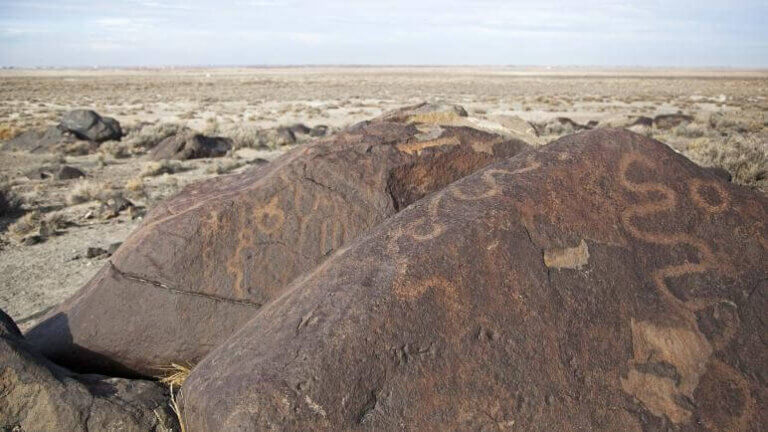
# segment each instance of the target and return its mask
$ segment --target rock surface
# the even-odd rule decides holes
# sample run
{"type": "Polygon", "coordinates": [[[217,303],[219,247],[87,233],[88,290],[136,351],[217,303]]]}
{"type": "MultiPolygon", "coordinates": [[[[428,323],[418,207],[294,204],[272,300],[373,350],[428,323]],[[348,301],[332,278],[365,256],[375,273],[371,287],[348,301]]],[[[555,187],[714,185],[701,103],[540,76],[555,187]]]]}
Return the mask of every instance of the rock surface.
{"type": "Polygon", "coordinates": [[[157,383],[148,381],[114,378],[98,375],[77,375],[48,361],[25,341],[12,319],[0,310],[0,431],[44,432],[55,431],[80,432],[169,432],[179,430],[175,414],[169,409],[167,392],[157,383]]]}
{"type": "Polygon", "coordinates": [[[58,180],[68,180],[73,179],[82,178],[86,176],[85,172],[77,168],[67,165],[63,165],[58,168],[53,176],[58,180]]]}
{"type": "MultiPolygon", "coordinates": [[[[525,143],[465,127],[441,126],[440,107],[430,107],[434,116],[414,120],[411,116],[427,112],[421,104],[411,110],[398,110],[396,121],[387,116],[369,122],[357,128],[291,151],[268,165],[257,166],[241,174],[223,176],[189,186],[179,194],[154,208],[140,227],[86,286],[51,314],[27,335],[50,358],[74,368],[125,373],[157,374],[157,367],[176,362],[196,362],[267,303],[281,294],[290,282],[319,264],[334,251],[418,199],[490,163],[512,156],[528,147],[525,143]]],[[[452,106],[443,112],[456,112],[452,106]]]]}
{"type": "Polygon", "coordinates": [[[182,160],[201,158],[220,157],[225,155],[232,147],[232,139],[221,137],[210,137],[200,134],[192,134],[180,133],[167,138],[162,141],[150,151],[150,158],[153,160],[171,159],[182,160]]]}
{"type": "Polygon", "coordinates": [[[25,131],[16,137],[5,142],[2,149],[6,151],[24,151],[34,153],[50,152],[63,143],[69,143],[74,141],[75,137],[65,130],[57,126],[52,126],[45,129],[25,131]]]}
{"type": "Polygon", "coordinates": [[[768,429],[768,347],[764,339],[768,331],[768,199],[756,191],[727,183],[656,141],[624,130],[604,129],[576,134],[485,168],[430,195],[386,221],[298,280],[198,365],[182,387],[185,427],[198,432],[232,430],[333,431],[470,430],[572,431],[762,431],[768,429]]]}
{"type": "Polygon", "coordinates": [[[110,117],[103,117],[94,111],[90,110],[79,109],[67,112],[62,117],[59,127],[74,134],[79,138],[99,143],[109,140],[119,140],[122,136],[122,130],[118,121],[110,117]]]}

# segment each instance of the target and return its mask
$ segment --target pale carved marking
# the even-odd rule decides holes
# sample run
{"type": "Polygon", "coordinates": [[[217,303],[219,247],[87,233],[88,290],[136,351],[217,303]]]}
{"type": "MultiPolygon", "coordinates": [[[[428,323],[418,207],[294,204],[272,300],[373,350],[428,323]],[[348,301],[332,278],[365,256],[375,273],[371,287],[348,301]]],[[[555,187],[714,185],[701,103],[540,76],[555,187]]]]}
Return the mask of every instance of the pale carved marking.
{"type": "MultiPolygon", "coordinates": [[[[648,158],[636,153],[628,153],[623,156],[619,165],[619,180],[624,188],[646,198],[651,194],[662,197],[653,201],[647,201],[628,206],[622,214],[622,225],[631,235],[645,242],[667,246],[686,245],[698,251],[698,261],[669,264],[652,271],[651,278],[657,291],[685,324],[677,328],[663,328],[647,322],[637,323],[631,322],[633,338],[634,358],[630,361],[631,369],[626,379],[622,378],[622,386],[625,391],[637,397],[653,413],[659,416],[663,414],[676,423],[689,422],[692,412],[676,400],[676,394],[691,398],[699,383],[701,376],[709,371],[717,371],[720,377],[728,377],[739,384],[738,389],[745,402],[739,415],[731,419],[726,428],[709,421],[711,429],[723,432],[741,431],[746,429],[753,412],[754,401],[751,396],[746,380],[737,370],[711,355],[727,345],[736,334],[739,326],[738,318],[734,315],[734,322],[725,324],[723,335],[708,341],[698,326],[696,312],[711,307],[733,303],[723,298],[698,298],[683,300],[674,295],[669,288],[667,280],[690,274],[721,270],[725,267],[716,260],[709,246],[702,240],[686,233],[669,233],[649,231],[638,226],[635,219],[672,211],[678,205],[678,197],[672,189],[658,182],[633,182],[627,176],[629,168],[634,165],[652,169],[654,165],[648,158]],[[650,358],[658,364],[672,365],[679,376],[676,380],[639,369],[640,364],[648,363],[650,358]]],[[[692,201],[700,208],[709,213],[721,213],[729,208],[730,198],[725,188],[717,183],[694,179],[688,183],[688,190],[692,201]],[[706,185],[718,191],[719,204],[708,203],[701,195],[700,191],[706,185]]]]}

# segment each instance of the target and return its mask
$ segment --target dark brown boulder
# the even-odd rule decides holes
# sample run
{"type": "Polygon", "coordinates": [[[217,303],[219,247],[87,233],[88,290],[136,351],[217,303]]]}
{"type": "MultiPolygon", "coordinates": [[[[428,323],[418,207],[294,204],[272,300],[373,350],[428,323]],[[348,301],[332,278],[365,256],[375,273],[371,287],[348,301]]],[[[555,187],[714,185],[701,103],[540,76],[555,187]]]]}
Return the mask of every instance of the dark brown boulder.
{"type": "Polygon", "coordinates": [[[150,156],[152,160],[174,159],[181,160],[216,157],[224,156],[232,147],[232,139],[221,137],[210,137],[200,134],[180,133],[167,138],[162,141],[150,151],[150,156]]]}
{"type": "Polygon", "coordinates": [[[120,431],[149,432],[168,432],[180,430],[175,415],[170,408],[168,394],[158,383],[140,380],[131,380],[95,375],[77,375],[48,361],[26,342],[11,318],[0,310],[0,431],[44,432],[55,431],[80,432],[116,432],[120,431]]]}
{"type": "Polygon", "coordinates": [[[656,141],[623,130],[603,129],[568,136],[542,148],[495,164],[450,185],[407,208],[333,256],[288,289],[197,365],[182,388],[186,427],[197,432],[247,430],[316,431],[499,431],[762,431],[768,429],[768,347],[764,336],[768,333],[768,199],[758,192],[725,182],[656,141]]]}
{"type": "Polygon", "coordinates": [[[123,134],[121,127],[118,121],[110,117],[103,117],[94,111],[82,109],[78,109],[67,112],[63,115],[59,126],[62,129],[70,132],[81,139],[99,143],[110,140],[119,140],[123,134]]]}
{"type": "Polygon", "coordinates": [[[658,115],[654,118],[653,123],[656,128],[664,130],[669,129],[676,127],[680,125],[689,123],[693,121],[693,117],[688,115],[680,114],[666,114],[662,115],[658,115]]]}
{"type": "Polygon", "coordinates": [[[223,176],[186,187],[180,194],[158,205],[91,281],[27,335],[47,355],[61,363],[82,370],[102,370],[123,373],[157,374],[157,367],[174,362],[196,362],[267,303],[280,295],[288,284],[323,261],[329,254],[421,197],[488,164],[513,155],[527,147],[524,143],[470,128],[424,123],[404,123],[377,119],[356,130],[341,133],[294,150],[266,165],[255,166],[245,173],[223,176]]]}
{"type": "Polygon", "coordinates": [[[53,126],[43,129],[28,130],[13,138],[4,143],[2,149],[8,151],[24,151],[32,153],[37,153],[52,152],[62,144],[70,143],[75,141],[75,137],[64,129],[57,126],[53,126]]]}

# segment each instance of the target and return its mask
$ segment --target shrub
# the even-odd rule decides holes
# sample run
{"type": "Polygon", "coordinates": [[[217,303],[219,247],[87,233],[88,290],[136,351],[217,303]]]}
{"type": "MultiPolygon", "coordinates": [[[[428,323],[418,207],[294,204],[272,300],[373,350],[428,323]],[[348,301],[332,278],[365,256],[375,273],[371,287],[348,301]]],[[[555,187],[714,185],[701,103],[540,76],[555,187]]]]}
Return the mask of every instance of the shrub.
{"type": "Polygon", "coordinates": [[[763,189],[768,188],[768,138],[764,136],[743,137],[741,134],[727,137],[714,139],[700,139],[690,143],[684,152],[689,158],[700,165],[720,167],[731,173],[734,182],[763,189]]]}
{"type": "Polygon", "coordinates": [[[58,230],[67,226],[69,222],[62,212],[53,212],[43,216],[37,209],[26,214],[7,228],[11,236],[17,240],[22,240],[27,236],[34,233],[44,238],[55,234],[58,230]]]}
{"type": "Polygon", "coordinates": [[[41,218],[39,211],[35,210],[36,211],[29,212],[8,227],[8,230],[11,235],[17,239],[20,239],[33,232],[39,229],[41,218]]]}
{"type": "Polygon", "coordinates": [[[69,155],[77,156],[86,155],[90,153],[93,147],[91,143],[87,141],[76,141],[69,143],[65,144],[61,150],[64,154],[69,155]]]}
{"type": "Polygon", "coordinates": [[[141,177],[135,177],[128,180],[125,185],[125,189],[132,198],[140,198],[146,196],[145,190],[144,189],[144,185],[143,181],[141,177]]]}
{"type": "Polygon", "coordinates": [[[228,173],[244,165],[244,163],[240,161],[236,160],[223,160],[225,161],[218,162],[206,168],[206,173],[211,174],[219,174],[219,175],[228,173]]]}
{"type": "Polygon", "coordinates": [[[72,205],[92,201],[106,201],[114,193],[109,187],[103,184],[93,182],[89,180],[81,180],[75,184],[67,195],[66,200],[68,204],[72,205]]]}
{"type": "Polygon", "coordinates": [[[220,135],[232,139],[234,149],[243,148],[266,148],[275,149],[287,145],[295,144],[295,136],[293,140],[285,130],[277,129],[261,129],[253,125],[236,124],[218,128],[217,131],[220,135]]]}
{"type": "Polygon", "coordinates": [[[679,137],[694,138],[699,138],[705,136],[706,132],[706,127],[695,123],[690,123],[686,124],[681,124],[677,126],[674,130],[674,134],[679,137]]]}
{"type": "Polygon", "coordinates": [[[173,174],[182,171],[183,168],[180,162],[171,160],[163,160],[159,161],[151,161],[146,163],[143,167],[140,173],[140,177],[147,177],[156,176],[164,174],[173,174]]]}
{"type": "Polygon", "coordinates": [[[142,152],[152,148],[165,139],[179,133],[185,133],[189,131],[188,127],[175,123],[160,123],[156,124],[146,124],[131,131],[127,136],[123,138],[123,142],[130,148],[136,151],[142,152]]]}
{"type": "Polygon", "coordinates": [[[130,156],[131,154],[129,145],[127,143],[116,141],[109,141],[102,143],[99,147],[99,153],[109,155],[116,159],[126,158],[130,156]]]}

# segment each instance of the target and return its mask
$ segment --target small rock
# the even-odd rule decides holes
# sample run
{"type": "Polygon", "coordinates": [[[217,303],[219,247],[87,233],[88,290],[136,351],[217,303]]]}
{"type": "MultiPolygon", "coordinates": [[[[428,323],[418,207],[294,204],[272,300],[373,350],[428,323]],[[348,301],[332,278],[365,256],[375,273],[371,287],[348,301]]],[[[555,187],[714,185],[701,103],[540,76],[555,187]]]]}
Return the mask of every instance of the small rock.
{"type": "Polygon", "coordinates": [[[74,167],[66,165],[62,165],[56,173],[54,177],[58,180],[66,180],[80,178],[87,176],[83,171],[74,167]]]}
{"type": "Polygon", "coordinates": [[[122,244],[122,242],[116,242],[110,244],[107,249],[107,252],[110,256],[115,253],[122,244]]]}
{"type": "Polygon", "coordinates": [[[314,127],[309,131],[309,135],[312,137],[322,137],[326,135],[328,131],[328,126],[324,125],[318,125],[314,127]]]}
{"type": "Polygon", "coordinates": [[[37,234],[33,234],[27,236],[22,239],[22,244],[26,246],[29,246],[37,244],[42,242],[43,238],[43,237],[37,234]]]}
{"type": "Polygon", "coordinates": [[[310,133],[311,129],[305,125],[301,123],[296,123],[296,124],[289,126],[288,129],[295,134],[306,134],[310,133]]]}
{"type": "Polygon", "coordinates": [[[146,208],[141,207],[132,206],[128,208],[128,215],[131,220],[139,219],[143,217],[146,212],[146,208]]]}
{"type": "Polygon", "coordinates": [[[120,195],[109,200],[101,205],[100,209],[101,219],[109,219],[117,217],[122,212],[134,208],[135,206],[132,202],[120,195]]]}
{"type": "Polygon", "coordinates": [[[89,258],[93,258],[98,257],[102,255],[106,255],[108,253],[105,249],[98,247],[88,247],[86,253],[86,257],[89,258]]]}
{"type": "Polygon", "coordinates": [[[281,139],[284,144],[292,144],[296,143],[296,138],[295,134],[290,128],[281,127],[276,130],[277,136],[281,139]]]}

